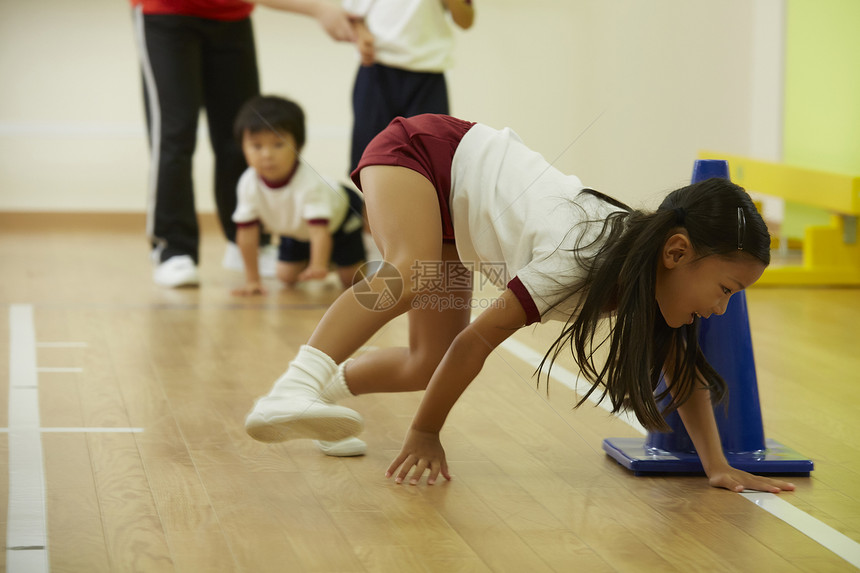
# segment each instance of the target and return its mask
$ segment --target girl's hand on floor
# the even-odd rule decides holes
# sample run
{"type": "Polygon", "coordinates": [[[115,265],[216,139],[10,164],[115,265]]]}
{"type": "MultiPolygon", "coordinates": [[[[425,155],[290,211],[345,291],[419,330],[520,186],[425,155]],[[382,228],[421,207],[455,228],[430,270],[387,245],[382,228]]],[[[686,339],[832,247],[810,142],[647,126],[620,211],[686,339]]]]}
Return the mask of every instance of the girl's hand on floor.
{"type": "Polygon", "coordinates": [[[400,453],[390,465],[385,474],[387,479],[395,474],[395,482],[399,484],[404,481],[412,468],[415,468],[409,480],[410,485],[417,485],[425,471],[429,470],[427,485],[433,485],[440,472],[447,481],[451,479],[445,457],[445,453],[440,441],[438,433],[418,431],[410,428],[400,453]]]}
{"type": "Polygon", "coordinates": [[[778,493],[783,490],[792,492],[795,488],[794,484],[777,479],[754,475],[741,470],[736,469],[729,466],[711,472],[708,476],[710,486],[720,488],[724,488],[738,493],[747,490],[752,490],[773,493],[778,493]]]}

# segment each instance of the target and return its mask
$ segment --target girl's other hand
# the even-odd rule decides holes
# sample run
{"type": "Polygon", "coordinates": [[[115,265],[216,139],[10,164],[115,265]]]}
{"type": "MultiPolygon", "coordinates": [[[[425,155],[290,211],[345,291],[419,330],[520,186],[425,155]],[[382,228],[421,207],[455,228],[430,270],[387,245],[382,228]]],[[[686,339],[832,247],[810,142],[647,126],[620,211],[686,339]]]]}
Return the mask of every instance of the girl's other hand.
{"type": "Polygon", "coordinates": [[[440,472],[447,481],[451,479],[445,457],[445,453],[440,441],[438,433],[410,429],[407,435],[400,453],[391,464],[385,473],[386,479],[395,474],[395,482],[399,484],[405,480],[413,467],[415,468],[409,480],[410,485],[417,485],[425,471],[429,470],[427,485],[433,485],[440,472]]]}
{"type": "Polygon", "coordinates": [[[753,490],[772,493],[778,493],[781,491],[793,491],[795,488],[794,484],[780,480],[752,474],[727,466],[716,471],[712,471],[708,476],[709,480],[709,485],[713,487],[723,488],[739,493],[745,490],[753,490]]]}

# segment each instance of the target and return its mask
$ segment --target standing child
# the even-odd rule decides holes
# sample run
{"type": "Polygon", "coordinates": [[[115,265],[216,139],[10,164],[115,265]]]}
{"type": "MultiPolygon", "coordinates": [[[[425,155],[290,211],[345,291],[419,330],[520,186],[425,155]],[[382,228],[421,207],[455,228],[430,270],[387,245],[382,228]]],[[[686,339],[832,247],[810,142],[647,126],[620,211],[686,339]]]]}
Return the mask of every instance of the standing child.
{"type": "Polygon", "coordinates": [[[350,286],[365,256],[362,240],[363,205],[360,197],[340,184],[324,179],[302,161],[299,154],[305,142],[305,125],[303,110],[292,101],[272,96],[258,96],[245,103],[235,121],[234,131],[249,166],[240,179],[237,188],[238,203],[232,219],[237,225],[237,242],[245,264],[246,284],[232,292],[236,295],[245,296],[265,293],[260,277],[257,258],[261,224],[271,233],[280,235],[277,276],[288,288],[303,280],[324,278],[328,274],[330,261],[335,264],[344,287],[350,286]]]}
{"type": "Polygon", "coordinates": [[[474,18],[474,11],[471,0],[343,0],[343,7],[352,20],[361,63],[356,75],[353,91],[353,108],[354,120],[352,138],[350,171],[355,169],[366,145],[397,116],[409,117],[425,113],[449,114],[449,104],[445,71],[451,67],[454,44],[454,38],[450,20],[463,29],[471,28],[474,18]]]}
{"type": "Polygon", "coordinates": [[[403,277],[401,297],[391,305],[367,307],[366,292],[383,292],[393,273],[358,284],[336,300],[270,393],[259,399],[245,421],[248,434],[261,441],[277,441],[306,437],[336,441],[361,431],[361,415],[334,402],[352,394],[427,389],[401,450],[385,474],[415,484],[427,470],[430,485],[441,475],[450,478],[439,434],[451,407],[479,372],[489,353],[522,326],[557,317],[567,321],[565,330],[547,354],[550,361],[568,345],[579,367],[617,411],[631,409],[648,430],[667,427],[653,391],[663,373],[673,398],[666,411],[677,409],[696,448],[712,486],[739,491],[747,487],[774,492],[795,487],[783,481],[756,476],[730,467],[722,451],[710,396],[723,397],[727,385],[705,361],[697,342],[699,320],[724,311],[732,294],[756,282],[769,262],[769,234],[745,191],[727,180],[713,179],[670,192],[656,213],[634,210],[582,185],[577,177],[560,173],[539,154],[527,148],[511,129],[498,130],[449,117],[427,115],[396,120],[370,144],[352,178],[364,191],[368,217],[385,262],[403,277]],[[466,264],[506,269],[492,275],[505,290],[497,301],[470,323],[470,290],[458,282],[466,264]],[[347,360],[380,326],[405,311],[409,311],[409,347],[381,349],[347,360]],[[458,289],[438,290],[439,281],[423,281],[420,272],[429,261],[431,273],[443,269],[442,284],[456,284],[458,289]],[[595,364],[594,350],[606,342],[610,352],[606,364],[595,364]],[[610,330],[606,339],[595,331],[607,316],[610,330]]]}

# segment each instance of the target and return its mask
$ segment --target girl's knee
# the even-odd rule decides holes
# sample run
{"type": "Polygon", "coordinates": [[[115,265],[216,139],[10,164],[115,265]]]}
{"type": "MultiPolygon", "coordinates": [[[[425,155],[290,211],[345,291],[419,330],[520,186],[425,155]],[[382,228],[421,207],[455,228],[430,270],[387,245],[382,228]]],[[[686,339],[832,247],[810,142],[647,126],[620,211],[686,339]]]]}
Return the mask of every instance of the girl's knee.
{"type": "Polygon", "coordinates": [[[418,293],[415,289],[414,281],[409,276],[411,264],[400,264],[385,260],[380,262],[379,268],[367,279],[369,291],[387,299],[386,307],[391,309],[398,315],[406,312],[412,308],[412,301],[418,293]]]}
{"type": "Polygon", "coordinates": [[[421,351],[410,351],[409,358],[406,365],[407,373],[407,378],[410,382],[410,391],[416,391],[426,389],[443,356],[421,351]]]}

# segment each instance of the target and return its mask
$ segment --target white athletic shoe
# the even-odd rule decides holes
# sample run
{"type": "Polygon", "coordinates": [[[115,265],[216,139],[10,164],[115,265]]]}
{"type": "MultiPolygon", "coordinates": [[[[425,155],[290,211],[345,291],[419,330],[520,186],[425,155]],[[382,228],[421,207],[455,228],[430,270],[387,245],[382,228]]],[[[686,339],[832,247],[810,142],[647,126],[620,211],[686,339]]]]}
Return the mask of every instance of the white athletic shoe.
{"type": "MultiPolygon", "coordinates": [[[[267,245],[260,248],[258,259],[258,271],[261,277],[268,278],[275,277],[278,258],[278,248],[274,245],[267,245]]],[[[244,272],[244,262],[239,247],[234,243],[228,241],[222,261],[223,268],[239,272],[244,272]]]]}
{"type": "Polygon", "coordinates": [[[296,358],[287,370],[275,383],[269,394],[258,399],[245,421],[246,432],[254,439],[265,442],[278,442],[292,439],[307,438],[324,441],[337,442],[360,433],[363,428],[363,419],[357,411],[325,401],[321,396],[323,388],[319,380],[329,381],[337,372],[337,365],[324,353],[309,346],[302,346],[296,358]]]}
{"type": "MultiPolygon", "coordinates": [[[[348,457],[365,455],[367,447],[366,443],[357,437],[350,437],[339,441],[326,441],[314,440],[315,445],[325,455],[337,457],[348,457]]],[[[338,366],[336,374],[332,377],[322,390],[321,397],[326,403],[334,405],[337,400],[353,396],[346,383],[344,374],[346,366],[354,359],[348,359],[338,366]]]]}
{"type": "Polygon", "coordinates": [[[351,437],[338,441],[327,441],[313,440],[318,449],[327,456],[340,457],[347,457],[360,456],[366,454],[366,443],[357,437],[351,437]]]}
{"type": "Polygon", "coordinates": [[[236,244],[228,241],[222,260],[222,268],[239,272],[244,272],[244,262],[240,250],[236,244]]]}
{"type": "Polygon", "coordinates": [[[153,279],[156,284],[163,287],[174,288],[188,286],[195,286],[199,285],[199,276],[197,267],[192,258],[188,255],[181,255],[172,257],[156,265],[153,274],[153,279]]]}
{"type": "Polygon", "coordinates": [[[327,404],[317,398],[296,395],[291,398],[266,396],[259,399],[245,421],[246,432],[254,439],[264,442],[279,442],[295,439],[309,438],[324,441],[339,441],[360,433],[363,428],[363,420],[357,412],[345,407],[327,404]]]}
{"type": "Polygon", "coordinates": [[[278,260],[279,251],[277,246],[270,244],[260,248],[258,259],[258,269],[261,276],[268,278],[275,277],[278,260]]]}

